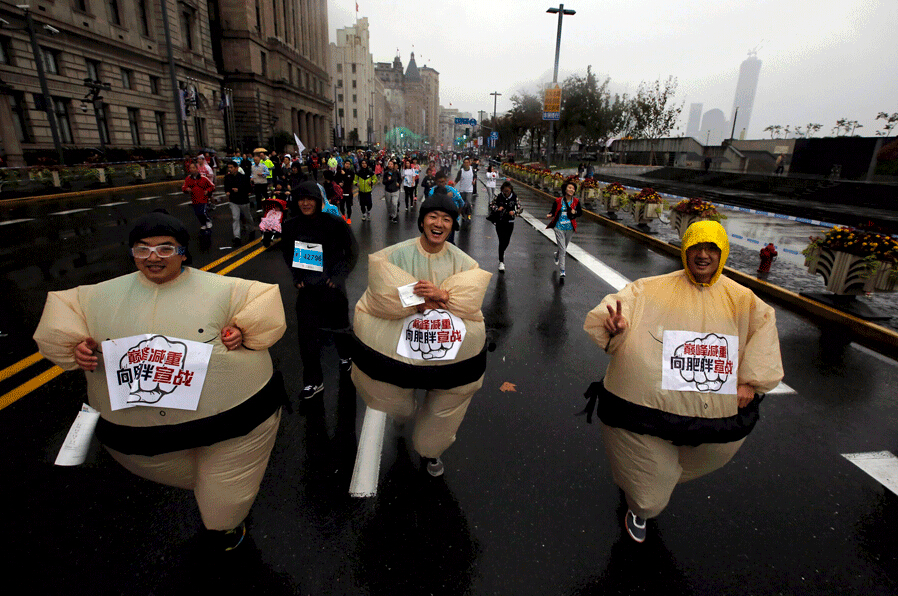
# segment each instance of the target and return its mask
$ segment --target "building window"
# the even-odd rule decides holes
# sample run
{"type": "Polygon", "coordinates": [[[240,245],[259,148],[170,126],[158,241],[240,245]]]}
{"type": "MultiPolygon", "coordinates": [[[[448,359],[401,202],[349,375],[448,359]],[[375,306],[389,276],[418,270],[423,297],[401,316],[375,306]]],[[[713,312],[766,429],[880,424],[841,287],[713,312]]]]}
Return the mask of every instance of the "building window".
{"type": "Polygon", "coordinates": [[[357,103],[357,95],[353,94],[352,98],[352,102],[355,103],[357,103]]]}
{"type": "Polygon", "coordinates": [[[46,48],[41,48],[44,60],[44,64],[47,74],[60,75],[59,64],[59,58],[60,52],[46,48]]]}
{"type": "Polygon", "coordinates": [[[338,79],[337,83],[337,87],[340,88],[344,87],[343,86],[343,81],[342,79],[338,79]]]}
{"type": "Polygon", "coordinates": [[[96,119],[98,123],[98,131],[101,139],[101,143],[106,144],[110,144],[110,138],[108,126],[108,105],[103,104],[101,105],[95,105],[94,108],[96,119]]]}
{"type": "Polygon", "coordinates": [[[293,83],[293,69],[292,64],[288,64],[288,81],[290,86],[292,87],[293,83]]]}
{"type": "Polygon", "coordinates": [[[4,37],[0,37],[0,64],[11,65],[12,61],[10,52],[10,48],[9,39],[4,37]]]}
{"type": "Polygon", "coordinates": [[[139,109],[135,108],[127,108],[128,115],[128,119],[132,142],[136,146],[140,145],[139,116],[139,109]]]}
{"type": "Polygon", "coordinates": [[[305,73],[305,84],[304,88],[309,89],[310,89],[310,78],[309,73],[305,73]]]}
{"type": "Polygon", "coordinates": [[[274,29],[274,35],[276,38],[279,34],[279,28],[278,23],[279,21],[277,8],[277,0],[272,0],[272,10],[274,29]]]}
{"type": "Polygon", "coordinates": [[[337,63],[337,71],[338,73],[342,73],[343,72],[342,63],[337,63]]]}
{"type": "Polygon", "coordinates": [[[150,76],[149,81],[150,79],[150,90],[151,94],[156,95],[160,95],[160,81],[159,77],[150,76]]]}
{"type": "Polygon", "coordinates": [[[84,13],[88,13],[87,0],[74,0],[72,4],[74,8],[84,13]]]}
{"type": "Polygon", "coordinates": [[[123,68],[121,70],[121,80],[123,88],[129,90],[133,88],[132,84],[133,78],[133,71],[123,68]]]}
{"type": "Polygon", "coordinates": [[[146,37],[150,37],[149,12],[147,0],[137,0],[139,21],[140,21],[141,33],[146,37]]]}
{"type": "Polygon", "coordinates": [[[195,137],[199,145],[206,146],[209,144],[207,139],[207,135],[206,118],[195,118],[195,137]]]}
{"type": "Polygon", "coordinates": [[[357,82],[356,80],[352,80],[352,87],[353,89],[357,88],[357,82]]]}
{"type": "Polygon", "coordinates": [[[340,118],[343,118],[344,116],[344,111],[341,107],[338,111],[338,114],[340,118]]]}
{"type": "Polygon", "coordinates": [[[263,77],[267,77],[267,54],[264,52],[260,52],[261,60],[261,73],[263,77]]]}
{"type": "Polygon", "coordinates": [[[255,3],[256,27],[256,29],[259,33],[261,30],[261,12],[260,1],[256,0],[255,3]]]}
{"type": "Polygon", "coordinates": [[[353,109],[353,118],[358,118],[358,111],[357,109],[353,109]]]}
{"type": "Polygon", "coordinates": [[[344,97],[343,94],[338,94],[338,102],[342,102],[344,101],[344,97]]]}
{"type": "Polygon", "coordinates": [[[158,142],[161,147],[166,145],[164,132],[165,116],[165,112],[155,112],[155,122],[158,142]]]}
{"type": "Polygon", "coordinates": [[[356,74],[356,65],[354,62],[351,66],[351,70],[352,74],[356,74]]]}
{"type": "Polygon", "coordinates": [[[193,28],[194,12],[192,9],[187,9],[182,11],[181,16],[183,41],[188,50],[194,50],[193,28]]]}
{"type": "Polygon", "coordinates": [[[89,59],[85,59],[87,76],[90,80],[95,81],[100,81],[100,70],[101,66],[99,61],[89,59]]]}
{"type": "Polygon", "coordinates": [[[31,143],[29,132],[27,125],[27,111],[24,107],[24,102],[23,95],[16,93],[8,95],[16,135],[20,143],[31,143]]]}
{"type": "Polygon", "coordinates": [[[73,140],[68,111],[69,100],[61,98],[52,98],[54,112],[56,119],[61,142],[67,144],[72,144],[73,140]]]}
{"type": "Polygon", "coordinates": [[[110,23],[117,25],[121,25],[121,21],[119,5],[118,0],[107,0],[107,3],[109,14],[110,23]]]}

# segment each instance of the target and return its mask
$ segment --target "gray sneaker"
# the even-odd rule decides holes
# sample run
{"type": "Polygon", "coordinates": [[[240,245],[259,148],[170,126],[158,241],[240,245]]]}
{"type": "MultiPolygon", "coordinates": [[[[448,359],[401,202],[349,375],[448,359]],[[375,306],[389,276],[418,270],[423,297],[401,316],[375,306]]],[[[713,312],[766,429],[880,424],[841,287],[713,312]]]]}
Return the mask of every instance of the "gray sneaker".
{"type": "Polygon", "coordinates": [[[625,528],[632,539],[638,543],[641,543],[645,541],[647,533],[646,520],[637,516],[630,510],[628,510],[625,519],[625,528]]]}
{"type": "Polygon", "coordinates": [[[559,253],[556,251],[554,254],[554,263],[556,266],[559,265],[559,253]]]}
{"type": "Polygon", "coordinates": [[[426,462],[426,467],[427,471],[431,476],[436,477],[442,476],[444,472],[444,465],[440,458],[424,458],[426,462]]]}

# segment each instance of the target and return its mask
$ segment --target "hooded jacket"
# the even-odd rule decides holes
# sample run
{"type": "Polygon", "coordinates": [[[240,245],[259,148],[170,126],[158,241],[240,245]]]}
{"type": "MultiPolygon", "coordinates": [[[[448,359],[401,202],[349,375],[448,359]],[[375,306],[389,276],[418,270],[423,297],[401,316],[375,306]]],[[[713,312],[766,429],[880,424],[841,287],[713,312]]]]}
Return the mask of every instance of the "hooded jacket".
{"type": "Polygon", "coordinates": [[[726,232],[718,222],[704,221],[692,224],[683,237],[682,252],[684,270],[632,282],[617,293],[606,296],[586,317],[584,328],[588,335],[612,356],[604,380],[604,390],[599,393],[597,413],[605,424],[643,434],[653,435],[681,444],[736,441],[747,435],[759,418],[758,398],[742,409],[737,406],[736,384],[749,384],[760,394],[770,391],[781,382],[783,372],[774,310],[743,286],[721,275],[729,252],[726,232]],[[712,242],[721,249],[720,264],[709,284],[697,283],[686,265],[686,251],[701,242],[712,242]],[[609,316],[608,307],[615,308],[618,300],[629,327],[612,337],[603,327],[609,316]]]}
{"type": "Polygon", "coordinates": [[[374,186],[378,183],[378,178],[370,168],[365,168],[357,171],[354,180],[355,183],[358,187],[360,193],[371,193],[374,186]]]}

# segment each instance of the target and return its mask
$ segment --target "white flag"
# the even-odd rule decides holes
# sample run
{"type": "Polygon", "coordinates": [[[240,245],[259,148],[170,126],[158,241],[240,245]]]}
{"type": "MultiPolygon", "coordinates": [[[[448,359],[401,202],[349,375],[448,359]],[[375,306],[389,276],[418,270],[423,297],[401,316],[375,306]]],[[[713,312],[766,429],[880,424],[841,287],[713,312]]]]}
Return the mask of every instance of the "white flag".
{"type": "Polygon", "coordinates": [[[294,133],[293,135],[296,143],[297,149],[297,155],[301,155],[305,147],[300,140],[298,136],[294,133]]]}

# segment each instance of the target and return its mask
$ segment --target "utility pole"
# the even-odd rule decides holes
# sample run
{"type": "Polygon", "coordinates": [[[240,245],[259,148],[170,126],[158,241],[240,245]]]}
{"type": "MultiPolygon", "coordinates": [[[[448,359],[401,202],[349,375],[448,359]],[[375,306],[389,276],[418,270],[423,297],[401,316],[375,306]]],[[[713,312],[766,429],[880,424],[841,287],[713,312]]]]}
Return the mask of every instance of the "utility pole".
{"type": "Polygon", "coordinates": [[[730,143],[731,145],[734,138],[734,132],[738,115],[739,107],[740,106],[737,106],[734,113],[732,129],[731,130],[730,143]]]}
{"type": "Polygon", "coordinates": [[[168,8],[168,4],[163,2],[161,8],[169,69],[170,82],[172,89],[176,118],[179,142],[179,148],[183,157],[186,148],[185,143],[185,135],[183,118],[184,112],[182,101],[185,101],[182,97],[178,84],[175,67],[169,20],[168,8]]]}
{"type": "MultiPolygon", "coordinates": [[[[44,110],[47,116],[55,148],[58,155],[59,165],[65,164],[54,107],[47,83],[44,65],[44,58],[39,47],[37,42],[34,21],[28,5],[24,5],[23,9],[26,22],[26,29],[29,35],[31,45],[43,98],[44,110]]],[[[58,33],[57,29],[49,29],[58,33]]]]}
{"type": "MultiPolygon", "coordinates": [[[[494,97],[493,124],[494,130],[497,129],[496,119],[497,105],[497,100],[498,96],[503,95],[495,91],[489,94],[494,97]]],[[[494,154],[496,153],[495,148],[496,143],[494,143],[494,154]]]]}
{"type": "MultiPolygon", "coordinates": [[[[553,14],[558,14],[558,19],[556,45],[553,78],[553,88],[557,84],[559,64],[561,35],[562,29],[562,20],[564,15],[574,15],[577,11],[564,9],[563,3],[557,8],[550,8],[545,12],[553,14]]],[[[554,143],[554,120],[550,120],[550,126],[547,153],[547,166],[551,165],[552,150],[554,143]]]]}

